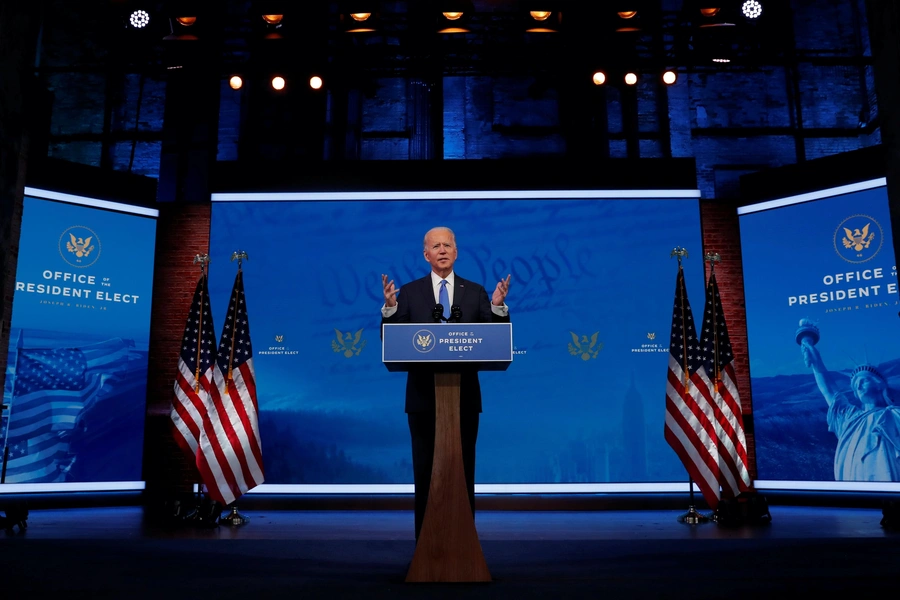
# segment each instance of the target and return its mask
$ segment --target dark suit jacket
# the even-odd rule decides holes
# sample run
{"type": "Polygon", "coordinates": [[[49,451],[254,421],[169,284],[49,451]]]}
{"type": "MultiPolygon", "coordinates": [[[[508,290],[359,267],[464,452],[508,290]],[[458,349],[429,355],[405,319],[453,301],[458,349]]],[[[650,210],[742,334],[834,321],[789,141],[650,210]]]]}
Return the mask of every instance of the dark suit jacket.
{"type": "MultiPolygon", "coordinates": [[[[386,323],[426,323],[433,322],[432,311],[435,305],[435,300],[430,272],[426,277],[407,283],[400,288],[398,296],[398,310],[389,318],[382,320],[386,323]]],[[[509,322],[509,317],[501,317],[494,314],[491,309],[490,300],[483,286],[462,278],[455,273],[453,303],[461,308],[461,322],[466,323],[493,322],[509,322]]],[[[435,407],[434,369],[425,365],[408,372],[405,408],[406,412],[434,411],[435,407]]],[[[460,395],[460,410],[481,412],[482,407],[480,386],[476,369],[471,367],[462,367],[461,372],[460,395]]]]}

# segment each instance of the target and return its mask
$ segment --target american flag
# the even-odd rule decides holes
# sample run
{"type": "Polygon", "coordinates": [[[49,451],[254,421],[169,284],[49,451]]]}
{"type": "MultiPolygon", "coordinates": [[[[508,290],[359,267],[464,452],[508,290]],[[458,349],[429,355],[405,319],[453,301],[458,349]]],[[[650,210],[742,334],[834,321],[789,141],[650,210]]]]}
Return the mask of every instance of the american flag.
{"type": "Polygon", "coordinates": [[[241,269],[235,280],[212,374],[208,406],[200,436],[197,464],[210,497],[224,505],[231,504],[244,493],[262,483],[264,478],[258,423],[258,410],[249,326],[241,269]]]}
{"type": "Polygon", "coordinates": [[[198,280],[184,330],[174,389],[173,405],[169,415],[173,423],[175,440],[183,450],[192,464],[196,462],[203,420],[207,410],[209,381],[212,375],[211,368],[215,361],[216,347],[215,333],[209,299],[207,277],[204,273],[198,280]]]}
{"type": "Polygon", "coordinates": [[[94,344],[68,348],[23,348],[20,334],[13,370],[6,373],[13,377],[6,443],[10,450],[4,481],[8,483],[43,483],[64,482],[77,457],[69,451],[72,435],[76,433],[85,410],[96,400],[108,378],[126,369],[133,341],[116,338],[94,344]]]}
{"type": "Polygon", "coordinates": [[[667,378],[665,428],[665,438],[681,460],[692,480],[697,484],[709,506],[715,511],[719,501],[719,472],[716,428],[714,424],[714,403],[711,397],[708,377],[705,372],[705,353],[697,338],[684,279],[683,268],[679,265],[676,283],[667,378]]]}
{"type": "Polygon", "coordinates": [[[741,407],[735,378],[733,353],[726,326],[724,313],[714,272],[707,283],[705,310],[700,338],[705,358],[705,372],[709,377],[709,384],[712,395],[718,444],[720,482],[723,497],[732,498],[750,489],[750,478],[741,407]]]}

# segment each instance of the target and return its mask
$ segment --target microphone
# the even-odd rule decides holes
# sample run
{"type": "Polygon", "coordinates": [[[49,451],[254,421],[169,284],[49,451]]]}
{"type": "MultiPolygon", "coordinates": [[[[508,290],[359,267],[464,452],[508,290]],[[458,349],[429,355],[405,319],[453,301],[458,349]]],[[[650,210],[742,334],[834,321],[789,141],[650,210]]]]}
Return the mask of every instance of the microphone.
{"type": "Polygon", "coordinates": [[[461,321],[461,307],[458,305],[452,305],[450,310],[451,312],[451,316],[448,322],[455,322],[457,323],[461,321]]]}
{"type": "Polygon", "coordinates": [[[435,323],[440,323],[443,319],[443,314],[444,308],[442,304],[436,304],[432,311],[432,317],[435,323]]]}

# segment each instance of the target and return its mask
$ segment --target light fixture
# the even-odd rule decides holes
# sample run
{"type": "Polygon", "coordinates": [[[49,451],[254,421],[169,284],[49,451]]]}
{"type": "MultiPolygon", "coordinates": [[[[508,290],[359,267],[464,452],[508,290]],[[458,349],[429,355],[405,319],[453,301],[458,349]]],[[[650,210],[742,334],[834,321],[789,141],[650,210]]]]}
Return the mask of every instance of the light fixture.
{"type": "Polygon", "coordinates": [[[237,75],[233,75],[229,80],[229,86],[234,90],[240,90],[243,85],[243,81],[241,77],[237,75]]]}
{"type": "Polygon", "coordinates": [[[712,62],[717,63],[726,64],[731,62],[731,58],[719,57],[718,58],[714,58],[713,57],[712,62]]]}
{"type": "Polygon", "coordinates": [[[595,85],[600,86],[605,84],[607,78],[605,73],[602,71],[595,71],[592,76],[592,81],[595,85]]]}
{"type": "Polygon", "coordinates": [[[633,72],[629,72],[624,75],[624,80],[627,85],[632,86],[636,84],[638,79],[637,74],[633,72]]]}
{"type": "Polygon", "coordinates": [[[132,12],[129,16],[129,24],[136,29],[142,29],[148,26],[150,21],[150,16],[148,12],[141,9],[139,9],[132,12]]]}
{"type": "Polygon", "coordinates": [[[340,14],[340,20],[343,31],[347,33],[356,33],[373,32],[378,30],[378,15],[377,10],[378,6],[376,2],[363,0],[354,0],[353,2],[345,2],[340,14]]]}
{"type": "Polygon", "coordinates": [[[669,69],[664,72],[662,76],[662,81],[667,85],[673,85],[677,80],[677,73],[673,70],[669,69]]]}
{"type": "Polygon", "coordinates": [[[175,18],[176,22],[185,27],[189,27],[195,24],[197,20],[197,16],[180,16],[175,18]]]}
{"type": "Polygon", "coordinates": [[[751,20],[759,18],[761,16],[763,8],[761,3],[756,0],[746,0],[742,5],[741,9],[744,16],[751,20]]]}
{"type": "Polygon", "coordinates": [[[284,89],[286,84],[285,79],[280,76],[274,76],[271,81],[272,88],[279,91],[284,89]]]}
{"type": "Polygon", "coordinates": [[[323,81],[321,77],[316,75],[312,75],[309,80],[309,85],[311,89],[316,90],[321,89],[323,85],[323,81]]]}
{"type": "Polygon", "coordinates": [[[281,25],[283,20],[284,16],[283,14],[265,14],[261,15],[264,22],[268,25],[277,27],[281,25]]]}
{"type": "Polygon", "coordinates": [[[552,8],[549,4],[551,0],[537,0],[537,2],[531,2],[532,6],[528,7],[525,28],[526,33],[554,33],[559,32],[562,20],[562,16],[561,12],[552,10],[530,10],[530,8],[552,8]]]}
{"type": "Polygon", "coordinates": [[[720,12],[721,8],[717,7],[712,8],[700,8],[699,10],[701,15],[705,17],[710,18],[716,16],[720,12]]]}
{"type": "Polygon", "coordinates": [[[635,6],[635,2],[619,2],[620,5],[625,4],[619,8],[626,8],[626,10],[620,10],[616,12],[618,19],[613,19],[616,23],[614,26],[615,31],[619,33],[634,32],[642,31],[642,21],[645,20],[641,13],[635,6]]]}
{"type": "Polygon", "coordinates": [[[468,25],[474,11],[474,6],[471,0],[442,0],[438,3],[438,25],[437,29],[439,34],[466,33],[470,32],[468,25]]]}

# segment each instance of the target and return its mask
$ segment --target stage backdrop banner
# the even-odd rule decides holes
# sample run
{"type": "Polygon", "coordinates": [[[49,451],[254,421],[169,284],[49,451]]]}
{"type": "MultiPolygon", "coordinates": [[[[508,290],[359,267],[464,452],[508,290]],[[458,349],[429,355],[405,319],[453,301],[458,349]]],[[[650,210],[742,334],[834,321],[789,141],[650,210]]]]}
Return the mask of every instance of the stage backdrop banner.
{"type": "MultiPolygon", "coordinates": [[[[900,413],[891,403],[899,403],[896,391],[900,385],[900,360],[897,280],[887,195],[883,179],[741,208],[740,224],[745,290],[757,467],[759,480],[801,482],[841,482],[824,489],[867,490],[866,483],[900,481],[900,413]],[[850,383],[853,374],[866,370],[877,385],[887,386],[886,394],[874,409],[865,411],[850,383]]],[[[823,489],[816,484],[798,488],[823,489]]]]}
{"type": "Polygon", "coordinates": [[[46,192],[27,189],[23,212],[4,399],[9,409],[3,412],[2,429],[4,446],[9,447],[5,484],[53,484],[40,489],[71,489],[70,483],[96,482],[94,486],[74,486],[79,489],[105,489],[103,482],[119,482],[108,487],[123,490],[121,483],[141,481],[149,331],[156,220],[156,211],[46,191],[55,201],[39,197],[46,192]]]}
{"type": "Polygon", "coordinates": [[[403,484],[412,482],[411,451],[404,405],[405,373],[389,373],[381,360],[379,331],[383,299],[381,275],[386,273],[398,286],[430,274],[423,253],[423,236],[433,225],[453,228],[460,253],[454,270],[460,276],[482,284],[490,295],[500,279],[512,274],[508,301],[513,328],[514,358],[507,371],[481,373],[484,409],[480,423],[476,480],[481,484],[624,482],[675,482],[687,492],[687,474],[663,436],[672,285],[678,268],[671,249],[681,245],[691,252],[685,264],[691,297],[701,302],[704,288],[698,196],[677,198],[675,193],[632,192],[636,199],[606,191],[607,197],[533,197],[472,192],[469,197],[393,200],[388,192],[370,200],[322,195],[304,201],[291,194],[278,201],[269,196],[223,195],[229,200],[212,200],[210,291],[216,324],[222,323],[235,266],[228,258],[239,248],[249,254],[243,268],[248,312],[251,321],[266,484],[403,484]]]}

